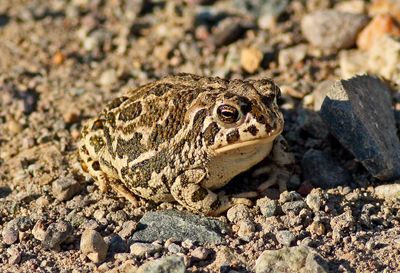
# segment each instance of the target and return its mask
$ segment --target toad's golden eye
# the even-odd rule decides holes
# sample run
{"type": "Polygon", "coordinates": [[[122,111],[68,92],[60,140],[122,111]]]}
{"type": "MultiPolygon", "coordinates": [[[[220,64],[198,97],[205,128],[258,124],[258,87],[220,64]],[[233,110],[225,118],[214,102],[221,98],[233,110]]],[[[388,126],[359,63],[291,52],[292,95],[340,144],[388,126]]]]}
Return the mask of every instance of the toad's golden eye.
{"type": "Polygon", "coordinates": [[[231,105],[227,104],[222,104],[224,105],[220,105],[217,110],[217,114],[220,120],[225,123],[229,124],[237,122],[240,118],[240,114],[239,110],[235,107],[231,105]]]}

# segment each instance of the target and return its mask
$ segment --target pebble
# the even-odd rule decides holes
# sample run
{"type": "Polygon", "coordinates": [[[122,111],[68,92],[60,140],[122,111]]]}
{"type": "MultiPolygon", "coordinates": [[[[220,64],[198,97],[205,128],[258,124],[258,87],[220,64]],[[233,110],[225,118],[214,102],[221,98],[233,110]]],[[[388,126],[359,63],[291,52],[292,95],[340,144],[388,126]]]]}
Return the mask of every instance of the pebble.
{"type": "Polygon", "coordinates": [[[342,185],[347,185],[353,181],[353,180],[348,170],[341,166],[339,162],[332,157],[328,152],[318,151],[320,150],[309,149],[304,155],[301,164],[303,171],[304,176],[307,180],[311,182],[314,187],[319,187],[324,189],[333,188],[342,185]]]}
{"type": "Polygon", "coordinates": [[[381,14],[374,17],[370,23],[362,30],[358,36],[357,41],[357,45],[359,49],[365,50],[369,50],[373,46],[375,42],[379,41],[379,38],[385,35],[391,35],[396,37],[400,37],[400,28],[393,17],[388,14],[381,14]]]}
{"type": "Polygon", "coordinates": [[[133,242],[153,242],[157,240],[165,241],[170,238],[174,238],[179,241],[182,241],[187,239],[201,243],[220,243],[224,241],[223,234],[229,230],[228,226],[222,222],[215,219],[197,215],[184,211],[168,210],[163,211],[154,211],[146,212],[139,222],[137,229],[132,236],[130,240],[133,242]]]}
{"type": "Polygon", "coordinates": [[[276,238],[279,243],[284,246],[290,246],[295,239],[296,238],[294,234],[288,230],[283,230],[276,232],[276,238]]]}
{"type": "Polygon", "coordinates": [[[172,255],[171,256],[167,256],[156,260],[147,261],[137,269],[136,273],[162,273],[160,272],[167,273],[182,273],[186,272],[186,268],[184,263],[184,259],[182,256],[172,255]]]}
{"type": "MultiPolygon", "coordinates": [[[[328,126],[331,133],[338,139],[340,143],[356,157],[373,176],[381,180],[390,180],[400,177],[400,142],[396,134],[396,128],[389,88],[379,79],[366,75],[364,76],[358,76],[351,79],[338,81],[331,87],[321,108],[320,115],[328,126]]],[[[348,176],[343,172],[339,172],[340,170],[336,164],[332,164],[326,156],[312,152],[308,158],[314,159],[313,164],[309,164],[303,157],[302,168],[309,168],[304,173],[310,180],[321,174],[320,172],[324,170],[326,174],[335,172],[329,171],[324,168],[320,168],[321,160],[325,160],[326,167],[335,168],[343,181],[348,176]]]]}
{"type": "Polygon", "coordinates": [[[17,242],[19,237],[19,231],[12,228],[4,228],[2,232],[3,242],[6,244],[11,245],[17,242]]]}
{"type": "Polygon", "coordinates": [[[196,260],[203,260],[207,259],[210,254],[211,254],[211,250],[207,248],[201,247],[196,247],[191,253],[191,257],[195,259],[196,260]]]}
{"type": "Polygon", "coordinates": [[[326,230],[326,229],[323,223],[317,221],[313,221],[308,228],[311,234],[313,234],[320,235],[320,236],[325,234],[326,230]]]}
{"type": "Polygon", "coordinates": [[[339,232],[350,231],[349,229],[350,229],[355,225],[355,221],[351,211],[349,210],[347,210],[347,211],[339,215],[332,218],[331,217],[330,223],[332,230],[339,232]]]}
{"type": "Polygon", "coordinates": [[[108,246],[105,242],[103,238],[100,234],[100,233],[94,230],[85,230],[82,234],[80,245],[80,249],[85,256],[86,256],[92,261],[96,263],[100,263],[101,262],[106,258],[108,250],[108,246]]]}
{"type": "Polygon", "coordinates": [[[297,201],[302,200],[302,198],[300,194],[294,191],[289,191],[291,192],[285,191],[281,193],[279,197],[279,203],[282,204],[288,202],[297,201]]]}
{"type": "Polygon", "coordinates": [[[14,219],[8,222],[5,226],[2,231],[3,242],[6,244],[11,245],[17,242],[18,241],[20,232],[24,232],[27,231],[32,228],[33,224],[32,220],[28,217],[26,216],[22,216],[14,219]]]}
{"type": "Polygon", "coordinates": [[[232,223],[237,223],[240,221],[249,219],[251,215],[250,209],[245,205],[241,204],[237,204],[239,205],[235,205],[228,210],[227,212],[227,216],[228,220],[232,223]]]}
{"type": "Polygon", "coordinates": [[[281,207],[283,212],[287,215],[291,214],[289,213],[291,212],[295,214],[296,215],[298,215],[303,208],[306,208],[306,204],[303,200],[299,200],[297,201],[293,201],[284,203],[281,207]]]}
{"type": "Polygon", "coordinates": [[[355,43],[357,35],[368,22],[368,18],[365,15],[348,13],[332,10],[323,10],[314,12],[303,17],[301,23],[301,28],[302,32],[308,41],[314,46],[325,49],[337,50],[352,47],[355,43]]]}
{"type": "MultiPolygon", "coordinates": [[[[386,36],[381,37],[377,42],[373,44],[372,48],[368,51],[368,55],[367,66],[370,72],[377,74],[394,83],[400,86],[400,66],[398,65],[400,62],[400,38],[396,38],[391,36],[386,36]]],[[[386,112],[391,109],[387,108],[386,112]]]]}
{"type": "Polygon", "coordinates": [[[250,241],[255,234],[255,229],[256,231],[255,224],[254,225],[253,221],[247,220],[243,220],[238,223],[239,227],[238,233],[237,233],[240,238],[245,241],[250,241]]]}
{"type": "Polygon", "coordinates": [[[362,0],[347,0],[349,1],[345,1],[339,2],[333,7],[337,10],[342,12],[346,12],[358,14],[362,14],[365,13],[366,9],[366,3],[362,0]]]}
{"type": "Polygon", "coordinates": [[[328,273],[327,266],[327,262],[316,252],[312,248],[305,246],[298,246],[294,247],[284,247],[278,250],[267,250],[262,253],[258,258],[256,262],[255,269],[255,273],[277,273],[296,272],[319,273],[328,273]]]}
{"type": "Polygon", "coordinates": [[[263,54],[259,49],[255,48],[245,48],[241,50],[240,61],[241,65],[246,72],[252,74],[256,72],[260,66],[261,62],[263,58],[263,54]]]}
{"type": "Polygon", "coordinates": [[[376,186],[374,190],[376,195],[381,198],[389,200],[392,199],[400,199],[400,184],[388,184],[384,185],[376,186]]]}
{"type": "Polygon", "coordinates": [[[108,246],[108,251],[113,254],[118,253],[124,253],[128,251],[128,247],[126,241],[122,239],[119,235],[115,234],[111,234],[111,235],[104,237],[104,240],[109,247],[108,246]]]}
{"type": "Polygon", "coordinates": [[[118,80],[117,72],[113,69],[110,69],[103,71],[101,75],[100,76],[99,80],[99,84],[103,86],[110,86],[116,83],[118,80]]]}
{"type": "Polygon", "coordinates": [[[169,244],[167,248],[169,252],[174,254],[178,253],[182,253],[183,252],[183,248],[177,244],[176,243],[172,243],[170,244],[169,244]]]}
{"type": "Polygon", "coordinates": [[[321,208],[323,204],[322,197],[320,193],[314,190],[312,190],[306,197],[305,201],[309,208],[315,212],[318,212],[321,208]]]}
{"type": "Polygon", "coordinates": [[[208,40],[209,44],[216,48],[223,46],[226,46],[236,41],[242,37],[248,28],[245,23],[241,19],[237,18],[228,17],[228,18],[220,22],[215,30],[210,36],[208,40]]]}
{"type": "Polygon", "coordinates": [[[34,226],[32,230],[32,234],[36,240],[43,241],[45,237],[46,233],[45,221],[43,220],[38,220],[34,226]]]}
{"type": "Polygon", "coordinates": [[[256,204],[260,211],[263,216],[267,217],[271,217],[275,215],[277,211],[278,207],[277,201],[276,200],[272,200],[267,197],[265,197],[258,199],[256,202],[256,204]]]}
{"type": "MultiPolygon", "coordinates": [[[[339,52],[339,60],[341,77],[344,79],[349,79],[357,75],[361,75],[367,73],[369,69],[368,66],[368,62],[369,56],[366,52],[358,50],[347,50],[339,52]]],[[[324,86],[326,92],[325,95],[329,92],[330,86],[324,86]]],[[[322,106],[322,101],[320,106],[322,106]]],[[[333,82],[332,84],[331,86],[333,86],[333,82]]]]}
{"type": "Polygon", "coordinates": [[[12,247],[14,248],[8,248],[7,251],[8,255],[10,255],[9,260],[8,258],[8,263],[14,265],[19,264],[21,262],[22,256],[22,252],[16,248],[12,247]]]}
{"type": "Polygon", "coordinates": [[[122,224],[122,228],[119,232],[118,234],[123,238],[125,239],[132,235],[134,231],[135,231],[137,226],[137,222],[130,220],[128,220],[122,224]]]}
{"type": "Polygon", "coordinates": [[[52,193],[55,198],[60,201],[65,201],[69,200],[81,191],[82,187],[81,187],[80,183],[73,178],[69,177],[63,177],[54,181],[52,185],[52,193]]]}
{"type": "Polygon", "coordinates": [[[55,223],[51,223],[46,230],[44,237],[42,241],[42,246],[47,249],[58,251],[60,250],[60,244],[61,244],[66,241],[69,240],[73,233],[73,228],[70,223],[62,220],[55,223]]]}
{"type": "Polygon", "coordinates": [[[300,44],[289,48],[283,49],[279,51],[278,62],[281,69],[284,69],[294,65],[302,61],[303,61],[306,56],[307,52],[307,45],[305,44],[300,44]]]}
{"type": "Polygon", "coordinates": [[[130,247],[130,253],[138,257],[145,257],[150,256],[154,254],[162,251],[162,246],[158,244],[152,243],[143,243],[137,242],[139,243],[133,243],[130,247]]]}

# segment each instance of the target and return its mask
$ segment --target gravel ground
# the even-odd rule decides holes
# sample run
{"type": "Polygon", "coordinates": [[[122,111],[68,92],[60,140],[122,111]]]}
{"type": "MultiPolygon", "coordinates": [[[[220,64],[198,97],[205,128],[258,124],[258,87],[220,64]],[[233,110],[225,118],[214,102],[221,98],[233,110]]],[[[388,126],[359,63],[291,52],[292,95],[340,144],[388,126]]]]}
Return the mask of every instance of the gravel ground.
{"type": "MultiPolygon", "coordinates": [[[[192,0],[181,1],[143,0],[54,0],[0,1],[0,272],[135,272],[160,272],[162,266],[169,272],[370,272],[400,272],[400,186],[391,180],[399,177],[383,178],[375,174],[362,158],[333,131],[333,125],[326,124],[318,113],[323,100],[334,80],[350,77],[358,72],[369,72],[380,76],[391,89],[388,109],[394,109],[393,129],[382,143],[379,135],[366,128],[365,140],[376,144],[383,168],[389,165],[388,147],[397,147],[400,121],[400,41],[400,6],[397,1],[259,0],[232,1],[192,0]],[[88,176],[81,171],[77,158],[76,147],[82,123],[99,112],[106,102],[132,88],[167,75],[181,72],[229,78],[254,78],[271,77],[281,86],[283,95],[280,102],[286,121],[284,134],[296,159],[294,173],[288,185],[289,192],[280,193],[274,188],[268,190],[265,197],[255,200],[252,207],[237,205],[220,217],[210,218],[186,213],[180,205],[172,203],[154,204],[141,200],[142,207],[132,208],[127,201],[112,193],[103,194],[88,176]]],[[[260,182],[248,172],[234,179],[225,190],[240,191],[260,182]]],[[[371,112],[362,112],[361,116],[368,116],[379,108],[373,108],[371,112]]],[[[381,96],[374,95],[372,102],[381,102],[381,96]]]]}

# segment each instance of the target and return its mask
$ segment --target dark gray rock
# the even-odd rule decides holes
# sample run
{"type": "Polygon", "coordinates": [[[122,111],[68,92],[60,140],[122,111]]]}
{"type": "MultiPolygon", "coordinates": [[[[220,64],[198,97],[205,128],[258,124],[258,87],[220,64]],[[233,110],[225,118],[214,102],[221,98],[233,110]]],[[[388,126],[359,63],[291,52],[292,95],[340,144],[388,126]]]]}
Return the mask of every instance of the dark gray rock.
{"type": "Polygon", "coordinates": [[[149,261],[140,266],[136,272],[137,273],[183,273],[186,271],[184,263],[184,260],[182,256],[178,256],[172,255],[174,256],[169,256],[158,259],[157,260],[149,261]]]}
{"type": "Polygon", "coordinates": [[[220,243],[224,241],[222,233],[229,228],[223,223],[217,220],[192,214],[187,212],[182,212],[174,210],[167,210],[165,211],[161,211],[147,212],[138,223],[137,230],[131,238],[131,242],[153,242],[157,240],[161,240],[164,241],[170,238],[174,238],[178,241],[183,241],[187,239],[201,243],[220,243]]]}
{"type": "Polygon", "coordinates": [[[306,208],[307,207],[305,201],[301,200],[297,200],[299,201],[293,201],[284,203],[281,207],[283,212],[287,215],[289,215],[290,212],[292,212],[296,215],[298,215],[302,209],[306,208]]]}
{"type": "Polygon", "coordinates": [[[255,270],[256,273],[276,273],[297,272],[320,273],[328,273],[327,269],[326,262],[322,257],[311,248],[306,246],[297,246],[295,247],[284,247],[278,250],[268,250],[264,251],[256,261],[255,270]]]}
{"type": "Polygon", "coordinates": [[[347,185],[353,181],[352,177],[348,171],[339,164],[329,153],[317,150],[311,149],[304,154],[301,164],[303,171],[304,177],[311,182],[314,187],[319,187],[324,189],[336,187],[342,185],[347,185]]]}
{"type": "Polygon", "coordinates": [[[325,99],[321,108],[320,115],[328,126],[332,134],[339,140],[341,144],[355,156],[373,176],[381,180],[393,180],[400,177],[400,142],[396,134],[396,129],[394,115],[391,103],[390,90],[383,82],[376,78],[364,75],[366,76],[357,76],[347,80],[342,80],[335,83],[330,89],[325,99]]]}
{"type": "Polygon", "coordinates": [[[55,250],[57,251],[60,250],[60,244],[68,240],[69,240],[72,235],[73,231],[73,229],[70,223],[65,221],[58,221],[60,222],[53,223],[49,225],[44,236],[44,240],[43,238],[42,244],[46,249],[55,250]]]}
{"type": "Polygon", "coordinates": [[[328,128],[327,127],[319,115],[315,112],[307,111],[303,110],[299,110],[296,123],[298,124],[301,129],[302,130],[306,132],[315,138],[320,139],[324,139],[328,136],[329,132],[328,128]]]}
{"type": "Polygon", "coordinates": [[[301,28],[304,35],[309,42],[315,46],[322,48],[337,50],[354,46],[357,35],[368,22],[368,18],[365,15],[348,13],[332,10],[320,10],[303,17],[301,24],[301,28]]]}

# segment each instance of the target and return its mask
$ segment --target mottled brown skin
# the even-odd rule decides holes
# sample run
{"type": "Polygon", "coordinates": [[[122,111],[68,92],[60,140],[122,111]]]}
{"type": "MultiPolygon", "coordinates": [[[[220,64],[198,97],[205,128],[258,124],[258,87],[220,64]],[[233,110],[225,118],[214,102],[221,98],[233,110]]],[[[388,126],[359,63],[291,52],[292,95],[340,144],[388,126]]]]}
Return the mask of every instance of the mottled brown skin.
{"type": "Polygon", "coordinates": [[[233,177],[249,168],[263,159],[270,153],[274,139],[281,133],[283,126],[283,118],[275,101],[281,90],[270,80],[266,79],[256,81],[228,80],[184,74],[175,76],[170,76],[138,88],[110,102],[99,116],[87,121],[82,130],[82,138],[79,144],[79,152],[84,168],[99,182],[101,189],[105,190],[110,186],[133,202],[135,195],[158,202],[175,200],[190,210],[206,214],[218,214],[227,209],[235,202],[246,201],[216,194],[211,190],[222,187],[233,177]]]}

